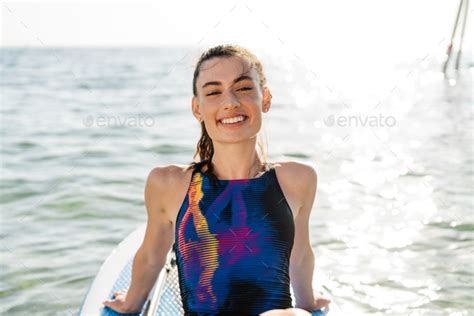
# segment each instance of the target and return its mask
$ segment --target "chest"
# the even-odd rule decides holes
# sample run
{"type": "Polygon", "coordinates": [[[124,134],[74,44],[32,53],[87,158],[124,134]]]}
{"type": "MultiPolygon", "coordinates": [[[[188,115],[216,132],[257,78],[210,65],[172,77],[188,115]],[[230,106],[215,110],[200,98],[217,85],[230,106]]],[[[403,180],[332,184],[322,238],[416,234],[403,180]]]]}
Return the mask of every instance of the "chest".
{"type": "Polygon", "coordinates": [[[221,266],[232,265],[238,262],[257,265],[264,258],[273,261],[288,259],[294,239],[294,220],[292,212],[278,185],[272,178],[249,182],[232,182],[215,188],[210,186],[208,181],[203,181],[197,176],[197,180],[192,182],[176,217],[175,230],[175,237],[183,259],[189,263],[198,260],[207,254],[213,254],[221,266]]]}
{"type": "Polygon", "coordinates": [[[177,217],[180,218],[180,213],[190,213],[190,216],[196,217],[200,217],[212,226],[221,224],[225,226],[233,226],[238,227],[245,226],[246,223],[258,223],[255,225],[263,225],[265,220],[288,223],[292,222],[293,218],[292,210],[278,185],[269,181],[258,183],[235,182],[214,188],[212,188],[207,184],[202,181],[198,181],[191,184],[187,194],[181,206],[177,217]]]}
{"type": "MultiPolygon", "coordinates": [[[[232,208],[236,209],[241,208],[247,209],[253,208],[252,216],[259,212],[262,217],[266,214],[265,208],[271,209],[270,204],[275,203],[274,199],[278,198],[277,204],[281,204],[288,207],[293,218],[295,221],[301,202],[298,193],[294,191],[289,180],[291,179],[286,179],[285,174],[277,171],[275,172],[277,184],[272,190],[253,191],[240,187],[234,187],[233,190],[221,191],[206,192],[205,188],[197,195],[194,191],[195,200],[199,198],[200,203],[204,205],[209,204],[209,200],[214,200],[213,205],[213,216],[217,218],[221,213],[223,221],[229,220],[231,217],[242,216],[242,212],[232,212],[232,208]]],[[[187,175],[182,178],[174,193],[168,200],[168,206],[175,224],[179,213],[185,201],[189,202],[190,189],[197,189],[192,187],[192,175],[190,171],[187,175]]]]}

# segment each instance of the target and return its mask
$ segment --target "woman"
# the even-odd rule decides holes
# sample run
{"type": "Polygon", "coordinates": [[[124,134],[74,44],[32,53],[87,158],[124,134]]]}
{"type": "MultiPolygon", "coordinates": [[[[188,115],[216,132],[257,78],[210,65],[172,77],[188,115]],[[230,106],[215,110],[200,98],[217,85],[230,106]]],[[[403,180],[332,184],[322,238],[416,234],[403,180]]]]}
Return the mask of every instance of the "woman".
{"type": "Polygon", "coordinates": [[[309,238],[309,219],[316,193],[317,175],[313,167],[295,162],[268,163],[258,152],[256,139],[262,124],[262,114],[269,111],[272,97],[266,81],[260,61],[249,51],[236,45],[219,45],[204,52],[197,63],[193,80],[192,113],[201,124],[202,132],[195,156],[199,154],[201,160],[186,166],[171,165],[154,168],[148,176],[145,192],[148,221],[144,241],[134,258],[131,285],[127,293],[118,291],[114,300],[104,301],[105,305],[119,312],[139,312],[165,261],[166,255],[173,245],[176,253],[183,307],[187,315],[309,315],[308,311],[316,310],[328,305],[330,301],[317,295],[312,288],[314,257],[309,238]],[[291,306],[290,279],[294,290],[296,307],[291,306]]]}

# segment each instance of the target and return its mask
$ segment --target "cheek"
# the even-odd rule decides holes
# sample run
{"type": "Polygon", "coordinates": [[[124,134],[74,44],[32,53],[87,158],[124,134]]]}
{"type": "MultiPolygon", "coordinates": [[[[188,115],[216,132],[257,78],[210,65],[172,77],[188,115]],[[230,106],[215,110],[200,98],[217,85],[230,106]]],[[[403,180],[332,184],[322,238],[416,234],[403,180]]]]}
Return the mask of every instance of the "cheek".
{"type": "Polygon", "coordinates": [[[239,99],[241,102],[247,104],[255,106],[257,108],[261,107],[262,103],[262,99],[261,96],[256,93],[254,94],[249,94],[241,95],[239,99]]]}
{"type": "Polygon", "coordinates": [[[205,101],[200,103],[200,107],[201,113],[205,114],[203,115],[208,115],[218,110],[219,106],[219,102],[216,102],[216,100],[209,100],[209,99],[205,101]]]}
{"type": "Polygon", "coordinates": [[[250,93],[246,93],[242,95],[244,95],[244,97],[252,99],[256,101],[261,100],[261,96],[262,97],[260,93],[257,92],[259,91],[254,90],[250,93]]]}

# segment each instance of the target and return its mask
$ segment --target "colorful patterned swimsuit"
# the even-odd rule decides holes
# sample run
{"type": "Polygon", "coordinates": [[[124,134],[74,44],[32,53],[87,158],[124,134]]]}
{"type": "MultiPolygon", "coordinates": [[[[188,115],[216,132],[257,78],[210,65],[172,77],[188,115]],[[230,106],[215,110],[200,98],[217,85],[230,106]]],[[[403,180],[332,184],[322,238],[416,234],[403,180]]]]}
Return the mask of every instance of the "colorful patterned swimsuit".
{"type": "Polygon", "coordinates": [[[292,307],[289,272],[289,261],[294,238],[294,223],[292,211],[280,187],[274,166],[270,166],[264,174],[256,178],[249,179],[217,180],[217,185],[213,186],[211,179],[199,170],[193,170],[191,181],[186,195],[177,216],[174,248],[176,255],[182,301],[186,315],[256,315],[272,309],[292,307]]]}

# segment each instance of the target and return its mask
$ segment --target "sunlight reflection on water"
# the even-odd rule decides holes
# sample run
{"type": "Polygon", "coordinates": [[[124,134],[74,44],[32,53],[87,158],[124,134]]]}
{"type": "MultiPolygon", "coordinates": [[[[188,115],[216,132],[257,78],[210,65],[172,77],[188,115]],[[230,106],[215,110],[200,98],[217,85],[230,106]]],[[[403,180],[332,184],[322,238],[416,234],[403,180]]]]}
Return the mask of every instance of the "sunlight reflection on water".
{"type": "MultiPolygon", "coordinates": [[[[446,83],[441,75],[438,56],[393,63],[381,59],[326,61],[305,59],[307,66],[291,57],[264,56],[264,63],[273,96],[272,108],[264,117],[270,160],[297,160],[314,165],[318,173],[318,191],[311,221],[311,236],[318,266],[327,274],[327,285],[339,304],[347,310],[374,315],[435,315],[439,313],[464,315],[474,308],[469,292],[473,285],[472,246],[472,101],[470,76],[466,75],[446,83]],[[394,118],[394,126],[382,125],[381,115],[394,118]]],[[[78,304],[102,262],[116,244],[146,218],[143,202],[143,184],[149,169],[159,164],[190,162],[200,130],[191,114],[189,103],[190,91],[190,67],[178,67],[165,80],[149,69],[164,69],[171,53],[167,50],[100,50],[60,51],[63,63],[58,63],[45,51],[28,51],[12,55],[11,66],[4,65],[4,130],[2,204],[9,216],[4,221],[3,243],[10,249],[5,256],[4,295],[10,302],[2,308],[26,312],[23,300],[30,300],[31,305],[60,312],[78,304]],[[156,119],[151,127],[83,126],[88,115],[132,116],[138,113],[156,119]],[[63,297],[72,298],[47,305],[49,295],[61,287],[63,297]],[[32,64],[39,65],[34,74],[49,79],[44,82],[31,79],[32,64]],[[69,64],[76,70],[78,78],[69,78],[69,64]],[[160,86],[149,95],[142,95],[158,82],[160,86]],[[94,69],[101,69],[102,77],[95,76],[94,69]],[[87,92],[86,83],[90,84],[94,93],[87,92]],[[105,58],[111,59],[109,64],[101,64],[105,58]],[[17,264],[28,260],[24,268],[17,264]]]]}

